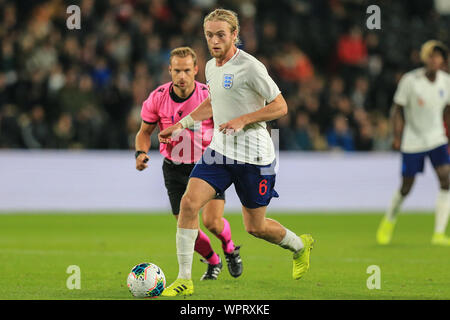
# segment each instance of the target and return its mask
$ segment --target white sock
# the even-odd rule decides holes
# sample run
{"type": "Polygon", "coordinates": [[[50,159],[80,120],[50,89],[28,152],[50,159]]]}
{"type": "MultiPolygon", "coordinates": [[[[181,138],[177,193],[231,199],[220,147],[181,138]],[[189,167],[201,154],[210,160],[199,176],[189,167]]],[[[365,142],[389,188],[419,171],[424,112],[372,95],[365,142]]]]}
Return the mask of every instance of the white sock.
{"type": "Polygon", "coordinates": [[[405,197],[401,195],[400,191],[397,190],[394,194],[390,206],[386,212],[386,215],[385,215],[388,220],[392,222],[396,220],[397,215],[400,210],[402,204],[405,197]]]}
{"type": "Polygon", "coordinates": [[[191,273],[195,242],[198,235],[198,229],[191,229],[177,228],[176,238],[177,254],[179,266],[179,271],[178,278],[185,279],[191,279],[191,273]]]}
{"type": "Polygon", "coordinates": [[[290,251],[297,252],[301,250],[304,246],[302,240],[296,234],[289,230],[290,229],[285,228],[286,232],[285,236],[279,244],[282,248],[289,249],[290,251]]]}
{"type": "Polygon", "coordinates": [[[435,233],[445,233],[449,217],[450,205],[450,194],[449,190],[445,190],[441,189],[439,192],[437,199],[435,215],[435,233]]]}

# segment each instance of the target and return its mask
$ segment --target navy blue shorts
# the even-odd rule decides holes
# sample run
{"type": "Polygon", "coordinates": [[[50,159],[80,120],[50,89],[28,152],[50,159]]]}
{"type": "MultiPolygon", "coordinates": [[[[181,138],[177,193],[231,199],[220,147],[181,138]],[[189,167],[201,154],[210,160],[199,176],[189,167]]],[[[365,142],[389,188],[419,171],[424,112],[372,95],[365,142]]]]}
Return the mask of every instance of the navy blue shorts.
{"type": "Polygon", "coordinates": [[[204,153],[202,157],[197,163],[189,176],[201,179],[207,182],[215,189],[218,194],[223,194],[227,188],[234,184],[236,192],[243,206],[247,208],[256,208],[268,205],[272,197],[278,197],[279,195],[274,189],[276,175],[275,172],[275,162],[269,165],[264,166],[238,162],[208,148],[204,153]],[[210,161],[212,156],[215,161],[210,161]]]}
{"type": "Polygon", "coordinates": [[[423,172],[425,159],[427,157],[429,157],[433,166],[436,167],[450,163],[450,159],[448,151],[448,146],[449,145],[445,144],[429,151],[416,153],[402,153],[402,176],[407,177],[411,177],[415,176],[418,172],[423,172]]]}
{"type": "MultiPolygon", "coordinates": [[[[173,215],[178,215],[180,211],[180,204],[182,197],[185,193],[189,178],[191,172],[195,165],[190,163],[186,164],[182,163],[177,164],[165,157],[162,165],[164,180],[172,210],[173,215]]],[[[225,200],[225,193],[216,194],[216,197],[213,199],[221,200],[225,200]]]]}

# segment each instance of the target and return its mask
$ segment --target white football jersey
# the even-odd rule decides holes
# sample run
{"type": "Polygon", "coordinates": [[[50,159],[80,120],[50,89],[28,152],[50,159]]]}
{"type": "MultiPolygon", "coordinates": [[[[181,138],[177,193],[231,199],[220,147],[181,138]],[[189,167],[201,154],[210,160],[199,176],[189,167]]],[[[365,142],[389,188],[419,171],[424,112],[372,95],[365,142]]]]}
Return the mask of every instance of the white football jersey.
{"type": "Polygon", "coordinates": [[[434,82],[432,82],[426,77],[424,68],[419,68],[404,74],[399,83],[394,96],[394,102],[404,108],[405,123],[403,133],[401,145],[401,151],[407,153],[414,153],[428,151],[433,149],[441,145],[448,143],[444,125],[443,114],[446,105],[450,104],[450,75],[442,71],[438,71],[434,82]]]}
{"type": "Polygon", "coordinates": [[[245,127],[239,132],[229,135],[219,132],[219,126],[242,115],[254,112],[264,107],[266,102],[270,103],[280,94],[280,90],[268,73],[264,65],[255,58],[242,50],[238,49],[233,57],[222,66],[216,66],[215,58],[208,61],[205,69],[207,84],[209,89],[214,121],[214,132],[210,148],[232,159],[251,164],[264,165],[272,163],[275,159],[274,145],[264,122],[259,122],[245,127]]]}

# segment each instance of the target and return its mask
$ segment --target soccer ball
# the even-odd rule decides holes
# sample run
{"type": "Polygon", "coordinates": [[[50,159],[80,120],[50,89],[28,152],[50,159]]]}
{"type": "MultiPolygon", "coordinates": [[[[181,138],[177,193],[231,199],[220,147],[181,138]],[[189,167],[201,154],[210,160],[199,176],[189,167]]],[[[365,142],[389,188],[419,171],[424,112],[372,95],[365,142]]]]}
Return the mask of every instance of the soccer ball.
{"type": "Polygon", "coordinates": [[[141,298],[146,297],[156,297],[160,295],[164,289],[166,283],[165,276],[163,272],[157,265],[150,263],[142,263],[133,267],[127,278],[127,285],[129,289],[133,296],[141,298]]]}

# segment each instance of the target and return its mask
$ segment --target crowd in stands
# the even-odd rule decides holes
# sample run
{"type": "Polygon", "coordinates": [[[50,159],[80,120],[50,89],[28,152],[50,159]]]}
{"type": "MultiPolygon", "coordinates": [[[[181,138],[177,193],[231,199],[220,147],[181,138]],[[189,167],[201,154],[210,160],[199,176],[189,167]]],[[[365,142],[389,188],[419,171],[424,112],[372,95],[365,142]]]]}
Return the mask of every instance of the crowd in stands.
{"type": "MultiPolygon", "coordinates": [[[[289,114],[269,124],[271,128],[279,129],[280,150],[341,150],[348,151],[391,150],[388,118],[394,92],[402,73],[421,66],[419,55],[420,45],[428,39],[438,39],[450,45],[450,8],[442,1],[401,0],[395,1],[372,1],[381,8],[381,29],[370,30],[366,27],[368,0],[185,0],[84,0],[78,1],[50,0],[18,1],[0,0],[0,148],[103,149],[133,149],[135,136],[141,123],[140,112],[142,103],[155,87],[170,80],[167,69],[169,52],[175,47],[189,45],[197,52],[199,65],[198,81],[205,82],[204,65],[210,59],[203,33],[203,16],[216,7],[230,8],[239,14],[241,47],[264,63],[281,90],[288,104],[289,114]],[[65,9],[76,2],[81,10],[81,29],[68,30],[66,21],[70,14],[65,9]]],[[[157,135],[152,135],[152,148],[158,148],[157,135]]]]}

